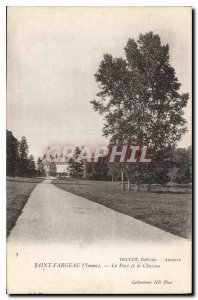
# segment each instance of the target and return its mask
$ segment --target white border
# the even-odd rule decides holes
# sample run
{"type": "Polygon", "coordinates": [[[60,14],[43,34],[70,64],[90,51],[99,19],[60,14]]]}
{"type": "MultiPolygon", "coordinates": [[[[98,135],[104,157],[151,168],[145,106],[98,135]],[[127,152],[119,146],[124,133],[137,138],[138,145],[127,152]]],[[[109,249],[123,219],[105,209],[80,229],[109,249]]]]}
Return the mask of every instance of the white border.
{"type": "Polygon", "coordinates": [[[174,1],[168,0],[158,0],[153,1],[145,0],[95,0],[94,1],[88,0],[56,0],[58,1],[52,0],[28,0],[30,1],[24,0],[3,0],[2,2],[2,6],[56,6],[192,6],[196,7],[196,0],[172,0],[174,1]]]}
{"type": "Polygon", "coordinates": [[[0,72],[0,89],[1,93],[0,102],[0,221],[1,238],[0,251],[0,264],[3,274],[0,272],[1,277],[0,278],[0,293],[1,297],[5,295],[6,279],[6,247],[6,213],[5,215],[6,209],[6,178],[5,174],[6,170],[6,122],[6,72],[6,30],[5,31],[6,25],[6,8],[4,5],[0,5],[0,50],[0,67],[1,65],[0,72]]]}
{"type": "MultiPolygon", "coordinates": [[[[1,235],[0,254],[0,293],[1,299],[7,299],[8,295],[6,295],[5,286],[6,288],[6,234],[5,230],[6,226],[6,219],[5,215],[6,201],[5,183],[6,165],[6,145],[5,141],[6,125],[6,53],[6,6],[192,6],[195,11],[195,16],[198,5],[197,0],[158,0],[154,1],[144,0],[122,0],[117,1],[105,0],[96,1],[87,0],[83,1],[77,0],[28,0],[4,0],[0,2],[0,90],[1,94],[0,109],[0,197],[0,231],[1,235]]],[[[195,35],[195,49],[197,49],[197,27],[195,21],[195,29],[194,27],[195,35]]],[[[195,108],[194,116],[198,115],[198,105],[195,105],[196,100],[194,94],[194,110],[195,108]]],[[[194,209],[196,210],[198,205],[194,194],[194,209]]],[[[194,131],[197,132],[197,127],[196,116],[195,118],[194,131]]],[[[195,78],[194,86],[198,86],[198,80],[195,78]]],[[[198,179],[196,178],[194,184],[198,187],[198,179]]],[[[197,71],[197,60],[193,60],[196,65],[194,67],[197,71]]],[[[198,148],[194,139],[194,150],[198,148]]],[[[198,286],[197,275],[196,277],[195,287],[198,286]]],[[[194,162],[197,168],[198,162],[194,162]]],[[[197,259],[196,261],[196,271],[197,269],[197,259]]],[[[196,233],[197,226],[194,229],[196,233]]],[[[197,225],[196,218],[195,219],[196,226],[197,225]]],[[[195,136],[195,140],[197,136],[196,133],[195,136]]],[[[175,297],[168,297],[173,299],[175,297]]],[[[56,296],[52,297],[56,299],[56,296]]],[[[138,297],[139,300],[142,297],[138,297]]],[[[124,298],[120,296],[119,298],[124,298]]],[[[27,296],[22,298],[29,297],[27,296]]]]}

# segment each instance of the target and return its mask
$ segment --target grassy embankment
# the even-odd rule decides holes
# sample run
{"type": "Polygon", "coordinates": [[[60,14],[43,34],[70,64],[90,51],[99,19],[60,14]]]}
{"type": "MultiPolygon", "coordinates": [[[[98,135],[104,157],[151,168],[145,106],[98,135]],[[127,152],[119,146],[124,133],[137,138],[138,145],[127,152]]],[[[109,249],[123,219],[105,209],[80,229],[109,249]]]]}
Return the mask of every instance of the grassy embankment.
{"type": "Polygon", "coordinates": [[[131,191],[121,191],[121,182],[90,181],[88,180],[67,180],[54,180],[53,183],[58,187],[69,192],[73,193],[98,203],[122,213],[130,216],[171,233],[189,239],[191,238],[191,226],[192,200],[191,187],[187,185],[179,186],[180,185],[174,187],[172,192],[170,194],[170,188],[152,187],[151,192],[146,192],[144,186],[140,192],[136,192],[133,186],[131,191]]]}
{"type": "Polygon", "coordinates": [[[17,219],[21,213],[23,208],[27,201],[32,191],[33,191],[37,184],[43,180],[42,178],[35,178],[15,177],[16,178],[11,177],[7,177],[7,184],[6,189],[7,195],[6,216],[6,230],[7,236],[8,236],[15,223],[17,219]]]}

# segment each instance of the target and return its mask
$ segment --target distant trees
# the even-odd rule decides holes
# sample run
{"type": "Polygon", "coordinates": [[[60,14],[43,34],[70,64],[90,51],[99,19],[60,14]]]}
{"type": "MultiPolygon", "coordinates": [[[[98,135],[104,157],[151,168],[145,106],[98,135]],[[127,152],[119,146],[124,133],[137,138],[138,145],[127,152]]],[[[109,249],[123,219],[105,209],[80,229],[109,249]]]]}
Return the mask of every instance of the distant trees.
{"type": "MultiPolygon", "coordinates": [[[[151,180],[155,171],[160,171],[162,181],[167,178],[167,171],[165,166],[170,150],[175,148],[178,142],[186,131],[184,115],[183,109],[186,105],[189,98],[188,93],[180,93],[179,90],[181,85],[176,77],[174,68],[170,65],[169,54],[169,44],[162,45],[159,35],[150,32],[145,34],[140,34],[139,40],[129,39],[125,48],[125,58],[115,58],[110,54],[104,54],[103,58],[95,75],[96,82],[98,83],[99,91],[96,95],[97,98],[91,102],[95,111],[104,116],[105,124],[103,128],[103,135],[110,138],[110,143],[118,145],[128,144],[142,147],[146,144],[153,153],[153,160],[156,162],[160,160],[163,166],[161,169],[155,170],[155,166],[147,172],[147,177],[151,176],[151,180]]],[[[140,176],[144,172],[140,167],[133,170],[137,185],[139,184],[140,176]]]]}
{"type": "Polygon", "coordinates": [[[71,158],[68,163],[69,164],[68,171],[70,172],[70,176],[76,178],[82,178],[84,168],[83,170],[83,167],[82,162],[78,162],[75,160],[71,158]]]}
{"type": "Polygon", "coordinates": [[[42,160],[40,157],[37,159],[37,172],[39,176],[45,176],[45,172],[43,164],[41,164],[42,160]]]}
{"type": "Polygon", "coordinates": [[[92,162],[86,163],[85,167],[85,171],[86,177],[87,179],[100,180],[108,180],[109,178],[109,167],[107,162],[105,159],[99,158],[98,162],[92,162]]]}
{"type": "Polygon", "coordinates": [[[28,158],[28,145],[25,137],[23,136],[19,142],[13,135],[11,131],[7,130],[6,133],[6,140],[7,138],[6,147],[6,153],[7,171],[7,175],[10,176],[35,176],[37,172],[36,169],[34,158],[31,154],[28,158]]]}
{"type": "Polygon", "coordinates": [[[19,157],[18,156],[18,150],[19,144],[18,140],[14,137],[11,131],[7,130],[6,133],[6,156],[7,165],[6,163],[7,175],[10,176],[15,176],[17,171],[17,166],[19,157]]]}
{"type": "Polygon", "coordinates": [[[111,174],[111,177],[112,181],[116,181],[120,179],[121,177],[121,164],[119,162],[115,162],[113,163],[109,163],[109,168],[108,172],[110,176],[111,174]]]}
{"type": "Polygon", "coordinates": [[[192,181],[192,147],[187,148],[189,149],[179,148],[175,149],[172,154],[172,162],[171,160],[172,165],[168,174],[171,181],[181,184],[183,184],[188,183],[192,181]]]}
{"type": "Polygon", "coordinates": [[[50,167],[49,172],[50,176],[55,176],[56,174],[56,165],[53,161],[50,165],[50,167]]]}
{"type": "Polygon", "coordinates": [[[189,146],[187,150],[188,156],[190,167],[190,182],[192,182],[192,146],[189,146]]]}
{"type": "Polygon", "coordinates": [[[36,167],[33,155],[30,155],[27,162],[27,172],[29,176],[33,176],[36,175],[36,167]]]}
{"type": "Polygon", "coordinates": [[[28,166],[29,162],[28,157],[28,147],[27,142],[25,137],[23,136],[20,141],[19,143],[18,152],[18,158],[17,171],[17,175],[22,177],[27,175],[28,173],[28,166]]]}
{"type": "Polygon", "coordinates": [[[114,163],[109,162],[109,153],[107,157],[100,157],[96,163],[94,160],[88,161],[83,159],[77,160],[78,155],[80,152],[80,148],[77,147],[77,152],[74,157],[69,160],[69,166],[68,171],[70,172],[70,176],[76,178],[81,178],[93,180],[108,180],[117,181],[122,179],[123,176],[122,189],[125,190],[126,188],[126,179],[127,181],[127,189],[130,190],[131,188],[131,183],[136,183],[137,191],[141,183],[147,185],[148,192],[150,189],[152,184],[157,184],[164,185],[169,182],[181,184],[190,183],[192,180],[192,148],[191,146],[186,149],[182,148],[170,149],[166,154],[166,159],[162,159],[161,153],[158,152],[159,158],[156,156],[155,161],[150,164],[141,166],[137,165],[124,164],[118,161],[112,162],[114,163]]]}

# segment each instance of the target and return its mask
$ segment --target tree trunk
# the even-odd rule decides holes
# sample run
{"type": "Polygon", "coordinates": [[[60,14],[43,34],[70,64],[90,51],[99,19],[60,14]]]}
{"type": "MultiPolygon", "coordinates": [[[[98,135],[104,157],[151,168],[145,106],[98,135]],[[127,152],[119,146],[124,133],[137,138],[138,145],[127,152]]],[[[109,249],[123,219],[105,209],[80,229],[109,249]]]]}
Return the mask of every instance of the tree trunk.
{"type": "Polygon", "coordinates": [[[128,178],[128,190],[131,190],[130,179],[129,175],[128,178]]]}
{"type": "Polygon", "coordinates": [[[125,187],[124,178],[124,174],[122,169],[121,173],[122,183],[122,191],[125,191],[125,187]]]}
{"type": "Polygon", "coordinates": [[[140,187],[139,180],[137,180],[136,185],[136,191],[140,192],[138,191],[140,191],[139,185],[140,187]]]}
{"type": "Polygon", "coordinates": [[[173,191],[173,186],[172,175],[171,178],[171,191],[173,191]]]}
{"type": "Polygon", "coordinates": [[[151,183],[149,182],[147,187],[147,191],[150,191],[151,189],[151,183]]]}

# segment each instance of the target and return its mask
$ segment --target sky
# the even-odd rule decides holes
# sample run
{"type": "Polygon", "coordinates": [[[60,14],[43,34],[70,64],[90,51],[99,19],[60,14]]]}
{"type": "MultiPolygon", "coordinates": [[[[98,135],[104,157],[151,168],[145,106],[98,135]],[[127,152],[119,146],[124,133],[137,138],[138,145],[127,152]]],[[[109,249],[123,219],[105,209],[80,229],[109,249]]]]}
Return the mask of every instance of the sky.
{"type": "Polygon", "coordinates": [[[179,143],[178,147],[187,147],[191,144],[191,87],[192,83],[191,72],[192,59],[191,48],[191,8],[177,7],[35,7],[8,7],[7,16],[7,129],[11,131],[17,139],[26,136],[29,147],[29,153],[34,155],[35,159],[43,155],[47,147],[51,145],[74,145],[79,146],[86,145],[105,144],[109,141],[102,136],[103,118],[94,111],[90,101],[94,99],[98,89],[94,77],[104,53],[109,53],[117,57],[124,57],[124,48],[129,38],[137,39],[139,35],[151,31],[160,35],[162,43],[170,45],[170,64],[175,68],[177,77],[182,84],[181,91],[190,93],[190,97],[184,115],[187,120],[188,131],[179,143]]]}

